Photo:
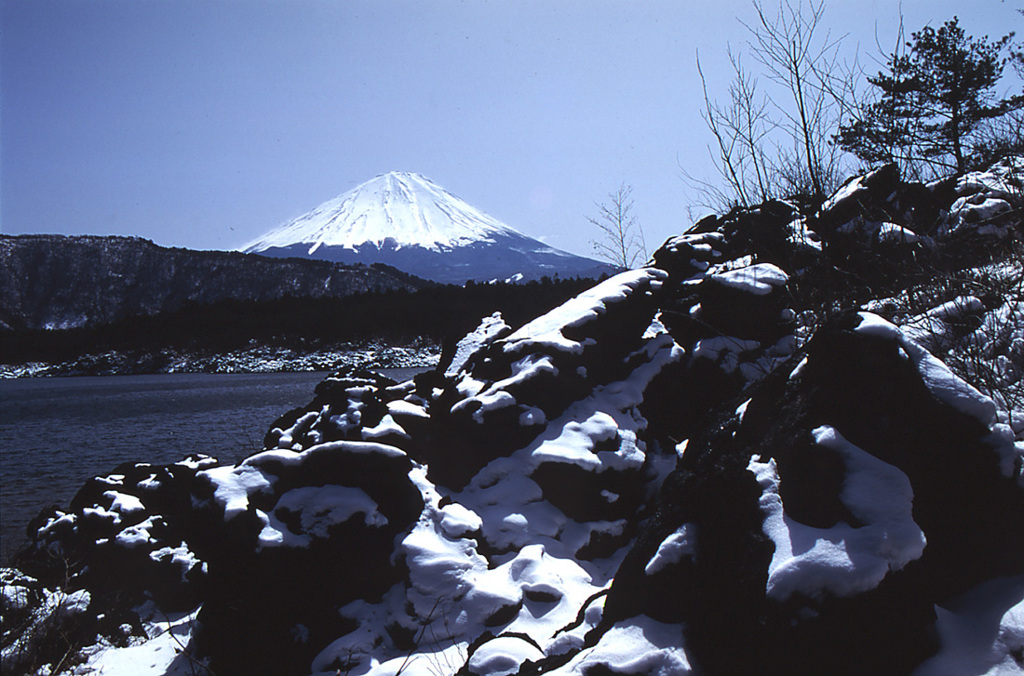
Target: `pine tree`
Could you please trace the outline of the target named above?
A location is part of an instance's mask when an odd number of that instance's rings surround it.
[[[913,169],[915,140],[919,137],[921,119],[917,111],[920,103],[917,93],[921,87],[920,81],[913,76],[910,58],[905,53],[895,52],[886,60],[886,70],[868,78],[868,82],[880,91],[876,101],[859,109],[860,115],[848,125],[841,126],[838,141],[841,146],[872,166],[894,162],[907,169]]]
[[[929,26],[911,35],[913,39],[887,59],[886,68],[868,81],[880,91],[877,100],[862,107],[858,118],[841,127],[837,139],[840,145],[870,164],[896,161],[915,174],[922,169],[967,171],[979,157],[982,143],[978,133],[983,123],[1021,108],[1024,103],[1024,95],[998,99],[993,92],[1008,60],[1001,55],[1011,42],[1012,33],[994,42],[967,36],[955,17],[937,30]]]

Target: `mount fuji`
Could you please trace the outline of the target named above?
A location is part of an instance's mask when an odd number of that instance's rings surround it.
[[[422,278],[444,283],[513,279],[526,280],[548,277],[596,277],[618,271],[611,265],[555,249],[506,225],[467,203],[420,174],[392,172],[378,176],[284,224],[242,247],[241,251],[279,258],[293,257],[318,259],[350,264],[386,264]]]

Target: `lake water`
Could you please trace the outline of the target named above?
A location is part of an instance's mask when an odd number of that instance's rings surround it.
[[[25,540],[24,527],[43,507],[54,503],[65,507],[87,479],[110,471],[124,461],[172,463],[191,453],[203,453],[231,463],[261,449],[265,432],[281,414],[312,401],[314,387],[325,375],[321,373],[279,373],[275,374],[181,374],[0,380],[0,561],[6,561]],[[397,369],[387,374],[397,378],[410,377],[417,369]]]

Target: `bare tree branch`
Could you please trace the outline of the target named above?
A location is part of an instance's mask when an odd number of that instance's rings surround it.
[[[599,214],[595,217],[587,217],[588,221],[597,227],[602,233],[599,239],[592,240],[593,249],[596,254],[620,268],[627,269],[635,267],[638,261],[642,263],[647,259],[646,243],[642,229],[633,213],[634,201],[632,197],[632,187],[622,183],[616,190],[608,195],[609,203],[596,204]]]

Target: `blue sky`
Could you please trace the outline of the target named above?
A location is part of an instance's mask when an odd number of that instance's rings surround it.
[[[166,246],[229,250],[382,172],[417,171],[511,226],[563,249],[589,255],[595,231],[586,219],[621,181],[633,185],[637,213],[651,246],[688,227],[694,195],[681,176],[681,166],[694,176],[711,177],[694,54],[699,50],[713,96],[725,96],[729,77],[726,45],[740,50],[754,12],[748,0],[518,1],[395,0],[330,2],[307,0],[0,0],[0,231],[7,233],[119,234],[144,236]],[[901,4],[908,32],[958,15],[968,34],[995,37],[1024,27],[1017,0],[831,0],[824,21],[834,35],[847,34],[846,44],[873,53],[876,29],[884,45],[891,45]]]

